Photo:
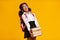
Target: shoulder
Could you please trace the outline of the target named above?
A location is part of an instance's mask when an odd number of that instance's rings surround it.
[[[22,17],[26,17],[26,13],[24,12],[23,11]]]
[[[33,12],[29,12],[34,16],[35,16],[35,13]]]
[[[26,15],[25,14],[25,12],[23,12],[22,16]]]

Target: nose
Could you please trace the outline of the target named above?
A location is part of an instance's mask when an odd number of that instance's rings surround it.
[[[27,6],[23,6],[23,8],[29,8]]]

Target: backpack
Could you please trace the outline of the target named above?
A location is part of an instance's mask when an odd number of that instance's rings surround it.
[[[21,16],[21,26],[23,33],[24,31],[26,26]],[[24,14],[26,17],[27,19],[27,16],[28,15]],[[33,16],[35,15],[33,14],[32,14]]]

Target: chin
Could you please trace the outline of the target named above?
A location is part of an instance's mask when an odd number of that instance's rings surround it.
[[[28,12],[28,10],[24,11],[27,12]]]

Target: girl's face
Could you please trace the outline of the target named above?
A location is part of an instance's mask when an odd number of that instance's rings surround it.
[[[25,4],[22,5],[23,9],[24,12],[28,12],[28,6]]]

